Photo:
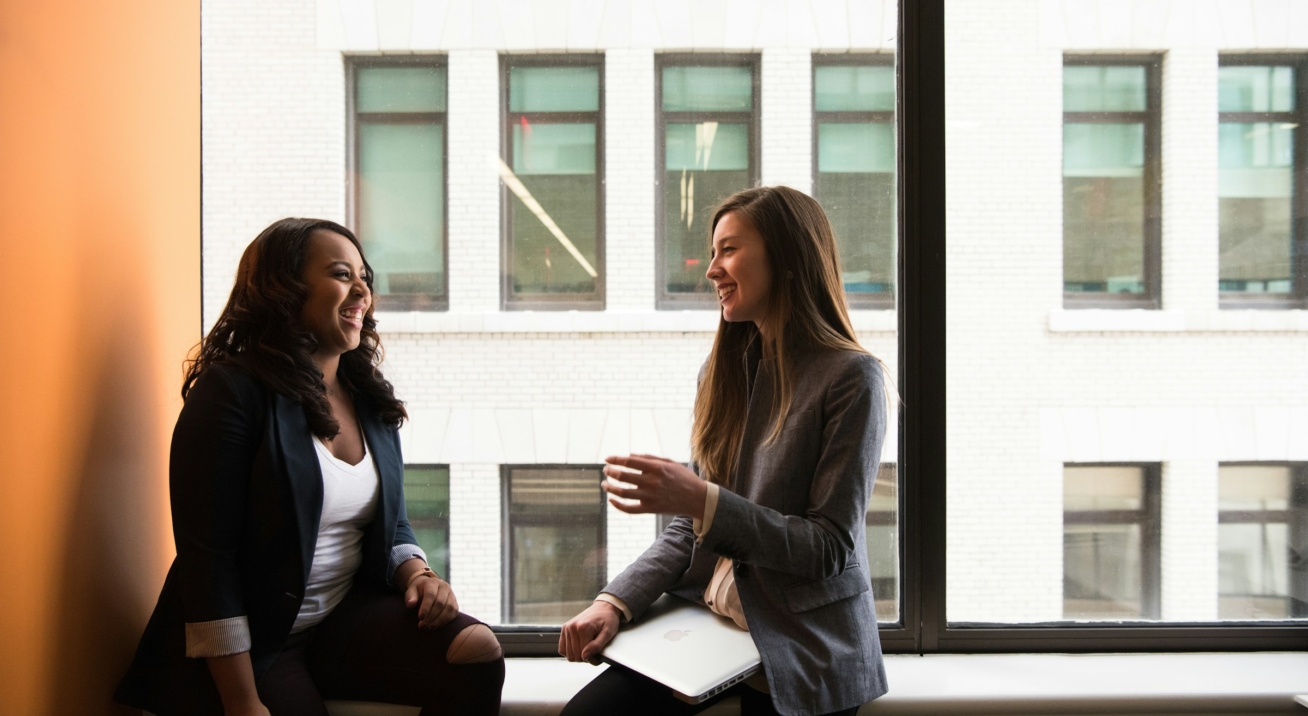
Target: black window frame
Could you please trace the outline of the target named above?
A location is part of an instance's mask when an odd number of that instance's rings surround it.
[[[605,146],[606,140],[605,113],[605,55],[601,52],[571,52],[567,53],[523,54],[500,53],[499,57],[500,137],[500,159],[512,167],[511,145],[513,127],[522,118],[546,114],[550,120],[561,122],[593,122],[596,128],[596,214],[595,291],[589,294],[557,294],[533,293],[515,297],[513,290],[513,254],[512,227],[514,195],[504,182],[500,180],[500,243],[501,259],[500,304],[503,311],[604,311],[606,304],[606,279]],[[598,73],[598,104],[595,112],[515,112],[510,110],[510,73],[514,67],[576,67],[580,66],[595,67]]]
[[[1291,255],[1292,289],[1290,294],[1265,294],[1218,291],[1219,308],[1224,310],[1259,309],[1308,309],[1308,53],[1219,53],[1219,67],[1248,66],[1288,66],[1293,68],[1295,76],[1295,109],[1290,112],[1224,112],[1219,109],[1218,123],[1288,122],[1297,125],[1293,130],[1293,152],[1291,213]]]
[[[1157,463],[1110,462],[1106,463],[1064,463],[1064,476],[1068,468],[1091,467],[1128,467],[1141,469],[1141,507],[1137,510],[1096,510],[1074,511],[1063,510],[1064,535],[1069,524],[1092,525],[1114,525],[1123,524],[1140,526],[1141,612],[1139,619],[1156,620],[1161,618],[1161,465]],[[1064,621],[1073,620],[1065,617]]]
[[[525,655],[558,656],[557,650],[558,628],[543,631],[539,626],[507,624],[513,617],[512,611],[515,588],[513,577],[516,556],[513,547],[513,529],[514,523],[511,500],[512,475],[515,470],[562,470],[571,472],[593,470],[596,475],[597,505],[599,514],[597,526],[597,537],[599,549],[607,552],[607,502],[600,486],[603,464],[522,464],[517,463],[500,465],[502,533],[501,546],[502,559],[501,600],[501,619],[506,623],[494,628],[503,644],[505,634],[518,634],[520,644],[540,646],[541,635],[553,634],[553,641],[545,640],[552,650],[542,653],[539,649]],[[550,524],[555,522],[549,518],[527,519],[528,524]],[[604,583],[600,583],[595,590],[596,595]],[[568,526],[565,520],[557,523]]]
[[[1308,462],[1290,461],[1233,461],[1219,463],[1219,467],[1286,467],[1290,469],[1290,483],[1289,508],[1283,511],[1264,510],[1252,511],[1223,510],[1218,508],[1218,524],[1270,524],[1283,523],[1287,525],[1288,539],[1292,545],[1299,544],[1308,545]],[[1308,618],[1308,568],[1293,572],[1286,578],[1291,598],[1296,599],[1298,603],[1292,603],[1292,618]],[[1297,515],[1300,519],[1292,519]]]
[[[655,129],[655,293],[657,310],[672,310],[717,309],[717,298],[711,292],[700,295],[669,292],[667,288],[666,251],[667,247],[665,218],[666,200],[664,181],[666,170],[666,130],[668,124],[713,121],[736,123],[748,122],[749,154],[749,188],[759,186],[761,174],[760,126],[761,122],[761,54],[729,52],[699,53],[669,52],[655,54],[655,91],[654,95]],[[742,66],[750,68],[752,109],[748,112],[710,112],[706,111],[668,112],[663,111],[663,69],[678,66]]]
[[[346,155],[346,226],[360,236],[359,165],[360,131],[362,125],[369,122],[386,123],[438,123],[443,127],[442,166],[442,215],[443,219],[441,243],[442,261],[442,293],[438,296],[424,294],[374,295],[374,303],[376,311],[409,311],[442,312],[449,310],[449,189],[448,56],[424,54],[404,56],[369,56],[345,55],[347,134],[349,145]],[[357,109],[358,69],[377,67],[424,67],[439,68],[446,72],[445,112],[365,112],[366,122]]]
[[[446,534],[446,561],[438,570],[436,565],[430,565],[431,555],[428,554],[429,566],[448,582],[451,576],[449,572],[450,566],[450,540],[452,535],[450,525],[450,514],[441,517],[436,518],[438,523],[442,523]],[[402,469],[405,473],[402,477],[402,486],[407,489],[407,470],[412,469],[429,469],[444,470],[446,474],[447,484],[452,480],[451,466],[447,463],[404,463]],[[407,518],[409,499],[406,491],[405,497],[406,513]],[[412,519],[410,519],[411,528],[413,528]]]
[[[1100,54],[1066,53],[1063,59],[1063,67],[1093,66],[1144,67],[1146,79],[1146,107],[1144,111],[1109,111],[1076,112],[1062,111],[1062,126],[1072,123],[1108,123],[1141,122],[1144,126],[1143,210],[1143,263],[1142,267],[1144,290],[1143,294],[1071,292],[1063,290],[1063,309],[1105,308],[1110,309],[1162,309],[1161,265],[1162,261],[1162,151],[1161,133],[1162,113],[1162,54]],[[1060,238],[1066,252],[1066,233],[1064,228]],[[1067,216],[1064,206],[1063,222]]]
[[[822,67],[843,66],[863,67],[868,66],[895,67],[895,55],[883,52],[852,52],[846,53],[814,52],[811,57],[811,92],[812,140],[811,144],[813,197],[821,201],[818,190],[819,169],[818,164],[819,139],[818,132],[819,124],[823,122],[850,122],[895,123],[895,111],[819,111],[816,106],[816,78],[818,69]],[[849,308],[855,310],[895,310],[898,288],[897,284],[890,293],[855,294],[845,293]]]
[[[945,55],[944,0],[899,0],[897,43],[897,142],[899,239],[897,323],[900,351],[898,382],[903,404],[899,417],[899,435],[901,623],[878,626],[885,653],[1017,653],[1291,651],[1308,649],[1308,623],[1143,623],[1136,625],[972,625],[948,623],[945,608],[947,588],[947,482],[946,307]],[[557,657],[558,630],[495,628],[508,656]]]

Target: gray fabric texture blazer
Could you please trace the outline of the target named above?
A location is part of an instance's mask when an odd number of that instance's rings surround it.
[[[879,464],[886,427],[885,385],[879,362],[868,354],[828,350],[797,356],[793,403],[778,441],[765,446],[771,427],[771,360],[761,360],[755,347],[744,358],[751,392],[739,464],[729,483],[722,485],[716,512],[709,529],[697,543],[689,517],[677,517],[644,554],[602,590],[623,599],[636,620],[665,590],[699,601],[720,556],[734,560],[736,585],[753,639],[760,652],[775,707],[784,716],[805,716],[852,708],[886,693],[887,688],[866,555],[865,516]]]

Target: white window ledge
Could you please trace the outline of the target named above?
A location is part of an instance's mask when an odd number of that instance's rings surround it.
[[[1308,310],[1219,310],[1205,311],[1125,309],[1068,309],[1058,308],[1051,311],[1049,317],[1049,331],[1057,333],[1088,332],[1308,332]]]
[[[717,332],[720,312],[712,310],[628,311],[556,311],[414,312],[379,311],[375,314],[379,332],[390,334],[425,333],[598,333]],[[857,332],[894,332],[898,326],[895,310],[851,310],[851,319]]]
[[[890,693],[860,709],[860,716],[884,714],[1050,714],[1057,713],[1136,714],[1167,713],[1208,714],[1247,714],[1253,712],[1305,713],[1295,702],[1296,695],[1308,693],[1308,653],[1222,653],[1218,654],[960,655],[888,655],[885,660]],[[500,716],[544,716],[557,714],[565,702],[605,668],[550,659],[508,659]],[[329,702],[331,716],[416,716],[418,708],[351,702]],[[739,713],[738,701],[730,699],[704,712],[706,716],[733,716]]]

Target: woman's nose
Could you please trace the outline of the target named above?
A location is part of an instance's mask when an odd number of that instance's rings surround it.
[[[710,280],[715,280],[723,274],[722,267],[718,264],[718,260],[715,256],[710,262],[705,276]]]

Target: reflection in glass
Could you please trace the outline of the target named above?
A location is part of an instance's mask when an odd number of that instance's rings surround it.
[[[510,299],[546,295],[590,298],[598,293],[599,209],[598,149],[599,67],[550,66],[510,68],[507,164],[513,175],[505,177],[509,207]]]
[[[384,305],[388,297],[404,297],[412,308],[445,296],[445,155],[445,69],[436,67],[361,67],[356,70],[357,162],[357,229],[375,276],[374,289]]]
[[[899,622],[899,577],[900,573],[899,560],[898,479],[896,465],[892,463],[882,463],[874,484],[873,493],[866,516],[866,537],[869,569],[878,621],[887,623]]]
[[[408,519],[419,545],[427,555],[429,566],[447,581],[451,580],[449,569],[449,532],[450,528],[449,469],[444,466],[404,466],[404,493]]]
[[[1235,620],[1308,618],[1308,485],[1300,468],[1282,465],[1224,465],[1219,467],[1218,592],[1218,618]]]
[[[1068,619],[1125,619],[1158,618],[1157,591],[1150,586],[1157,583],[1157,515],[1151,514],[1145,468],[1136,466],[1064,466],[1063,618]]]
[[[506,609],[506,624],[561,624],[587,607],[606,581],[604,492],[600,489],[601,471],[597,468],[507,468],[510,585]]]
[[[1230,121],[1233,117],[1224,114],[1219,125],[1219,166],[1218,183],[1220,242],[1219,288],[1222,292],[1287,294],[1293,291],[1292,215],[1294,184],[1294,69],[1290,67],[1234,66],[1219,68],[1219,107],[1222,112],[1240,112],[1244,121]],[[1249,119],[1268,119],[1250,123]]]

